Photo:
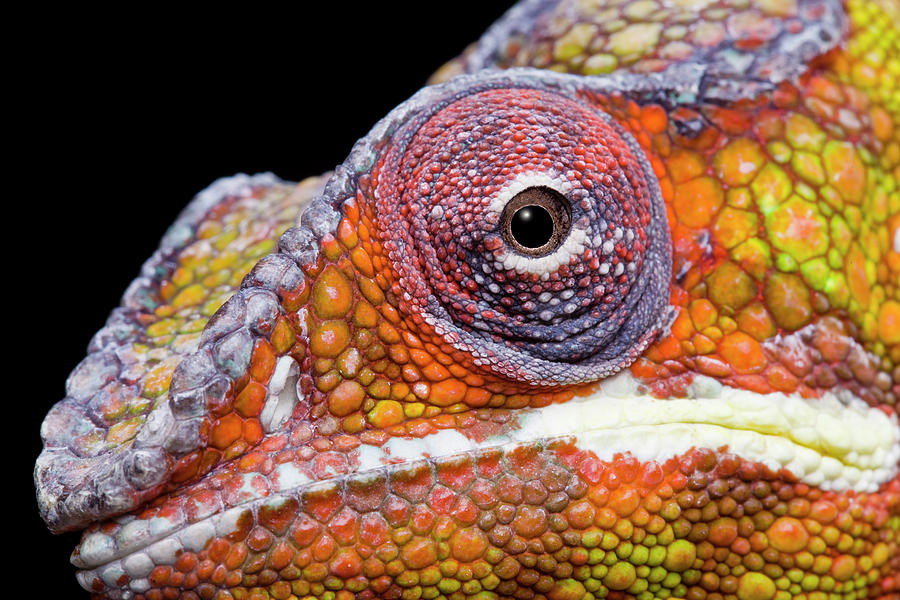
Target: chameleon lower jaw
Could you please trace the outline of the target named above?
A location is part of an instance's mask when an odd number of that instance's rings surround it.
[[[89,529],[71,561],[83,570],[77,575],[84,588],[127,599],[141,594],[185,567],[185,556],[215,556],[217,546],[248,547],[247,534],[270,513],[292,515],[276,537],[291,539],[308,554],[297,539],[309,514],[323,522],[353,505],[350,489],[397,487],[393,491],[403,497],[396,481],[415,479],[418,473],[435,471],[439,480],[443,464],[477,472],[480,463],[500,455],[507,466],[486,481],[505,477],[518,455],[547,455],[547,462],[570,469],[592,502],[593,524],[570,517],[568,525],[603,532],[603,504],[620,490],[647,483],[645,475],[630,484],[627,474],[615,483],[602,473],[616,473],[624,463],[645,474],[659,472],[648,481],[654,493],[639,492],[639,512],[647,497],[666,497],[658,488],[679,489],[668,480],[684,472],[685,461],[710,463],[708,480],[722,481],[735,464],[752,465],[757,479],[827,494],[861,498],[893,484],[900,455],[900,428],[895,415],[889,416],[848,395],[803,399],[776,394],[765,395],[729,388],[702,377],[695,379],[687,399],[657,400],[642,392],[627,372],[600,383],[592,395],[544,408],[519,411],[514,419],[484,436],[450,428],[418,439],[393,438],[381,447],[361,445],[353,451],[352,473],[319,481],[292,462],[277,464],[269,475],[270,487],[257,487],[248,480],[236,502],[217,500],[214,511],[199,512],[203,517],[185,518],[186,511],[169,511],[166,516],[123,516],[104,526]],[[272,424],[298,399],[290,394],[292,378],[273,391]],[[426,568],[441,557],[440,544],[434,555],[423,549],[424,557],[410,555],[404,559],[406,567]],[[359,575],[352,560],[346,563],[330,561],[331,574]],[[405,499],[440,513],[439,500],[432,496],[415,498],[407,494]],[[466,544],[477,546],[493,532],[479,519],[479,533]],[[516,517],[511,524],[524,539],[537,532]],[[477,504],[470,478],[458,494]],[[315,511],[320,501],[337,505],[321,520]],[[611,525],[629,514],[618,506],[621,500],[606,506],[615,509]],[[451,557],[477,557],[462,544]],[[373,515],[389,512],[383,499]],[[568,494],[566,512],[580,496]],[[565,457],[573,452],[582,457],[573,462]],[[301,570],[296,577],[318,576]],[[552,514],[539,506],[531,510]],[[228,562],[222,554],[218,567]]]

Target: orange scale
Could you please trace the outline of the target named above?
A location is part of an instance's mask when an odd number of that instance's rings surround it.
[[[243,579],[243,574],[239,571],[236,570],[228,572],[225,576],[224,581],[225,586],[229,588],[235,588],[241,583]]]
[[[698,153],[678,148],[674,151],[667,161],[668,172],[675,183],[681,183],[692,179],[704,173],[706,169],[705,161]]]
[[[247,384],[234,401],[234,410],[240,415],[244,417],[256,417],[260,415],[264,406],[267,395],[267,389],[261,384],[255,381],[252,381]]]
[[[438,362],[432,362],[432,356],[421,350],[415,350],[410,353],[411,360],[422,368],[422,375],[431,382],[439,382],[451,377],[449,370]]]
[[[315,327],[311,333],[309,343],[309,349],[316,356],[326,358],[336,358],[348,346],[350,339],[350,334],[346,321],[336,320],[331,321],[326,321]]]
[[[188,573],[196,569],[199,563],[199,561],[196,554],[192,552],[184,552],[176,557],[174,565],[175,569],[183,573]]]
[[[353,321],[357,327],[372,328],[376,326],[378,322],[378,315],[373,306],[365,301],[361,301],[356,304],[354,312]]]
[[[716,343],[711,338],[703,334],[699,333],[693,336],[692,336],[690,344],[692,344],[694,350],[693,354],[706,355],[714,353],[716,349]]]
[[[337,233],[338,240],[348,249],[352,249],[355,248],[359,240],[356,229],[353,223],[345,217],[340,222],[338,226]]]
[[[552,403],[563,403],[568,401],[575,397],[576,393],[582,396],[590,395],[595,386],[591,385],[587,385],[585,386],[580,386],[577,388],[569,389],[553,393],[551,396]],[[468,402],[468,392],[467,394],[467,404]]]
[[[696,178],[676,186],[673,202],[673,207],[679,222],[690,228],[707,228],[725,200],[721,185],[714,179],[705,176]]]
[[[552,397],[547,394],[542,394],[535,396],[530,400],[528,405],[532,408],[541,408],[550,405],[552,402]]]
[[[668,122],[666,111],[660,106],[655,104],[651,104],[644,107],[641,112],[640,121],[643,127],[652,134],[658,134],[663,133],[666,129]]]
[[[250,372],[250,376],[255,380],[262,383],[266,383],[271,376],[274,370],[276,359],[274,351],[271,345],[264,340],[258,340],[251,357]]]
[[[168,584],[173,573],[173,568],[170,566],[157,566],[152,570],[147,578],[150,584],[155,587],[161,588]],[[102,581],[101,583],[98,578],[98,583],[103,586]],[[98,592],[102,587],[97,587]]]
[[[320,245],[322,256],[331,261],[337,261],[343,253],[344,249],[340,243],[332,234],[327,233],[320,239]]]
[[[222,460],[222,453],[218,450],[207,448],[204,451],[198,467],[198,471],[201,475],[207,473],[217,464]]]
[[[423,344],[419,338],[414,334],[407,330],[403,330],[401,334],[403,339],[403,343],[409,348],[414,349],[423,349]]]
[[[877,324],[878,335],[882,342],[887,345],[893,345],[900,344],[900,302],[889,300],[882,304],[879,311]]]
[[[460,353],[459,356],[454,357],[456,361],[446,365],[452,376],[466,381],[467,385],[482,385],[477,382],[479,376],[472,374],[462,365],[469,363],[470,358],[468,355]],[[471,381],[475,381],[477,383],[471,383]]]
[[[338,543],[342,545],[348,545],[355,542],[358,523],[357,515],[351,509],[345,508],[334,517],[328,525],[328,529]]]
[[[351,548],[342,548],[329,563],[329,571],[335,576],[340,578],[347,579],[354,577],[362,573],[363,569],[363,560],[355,549]]]
[[[169,302],[178,292],[178,288],[174,284],[167,280],[168,281],[164,281],[160,284],[159,291],[160,298],[165,302]]]
[[[289,532],[289,538],[297,547],[302,549],[311,546],[314,541],[318,538],[321,526],[308,516],[303,513],[292,525]],[[299,553],[295,561],[311,558],[308,554]]]
[[[782,82],[772,94],[772,101],[774,105],[780,108],[793,108],[799,104],[799,92],[796,87],[787,82]]]
[[[662,363],[667,360],[673,360],[678,358],[682,355],[682,351],[680,343],[678,339],[672,335],[670,335],[658,341],[645,352],[645,357],[651,361],[658,363]]]
[[[213,573],[220,567],[225,566],[220,564],[224,562],[231,549],[231,545],[226,539],[215,537],[209,544],[204,551],[207,557],[207,560],[213,563],[214,569],[209,573],[208,580],[214,577]]]
[[[358,274],[351,260],[347,255],[343,255],[336,261],[336,265],[339,271],[346,277],[349,282],[355,281],[358,275]],[[355,296],[355,292],[352,288],[350,292],[351,296]]]
[[[382,342],[389,344],[396,344],[400,342],[400,337],[396,329],[391,324],[384,322],[380,322],[376,330],[376,334]]]
[[[407,400],[411,402],[420,401],[426,401],[430,394],[430,384],[427,382],[419,381],[411,385],[412,396],[408,396]],[[437,407],[429,406],[425,406],[425,416],[432,416],[439,413],[441,411]]]
[[[771,317],[765,307],[760,303],[753,303],[742,310],[736,317],[736,321],[738,329],[750,335],[758,341],[764,341],[774,336],[777,330]]]
[[[456,379],[447,379],[434,383],[431,387],[431,393],[428,400],[433,404],[441,407],[445,407],[462,401],[465,397],[468,387],[465,383]]]
[[[636,140],[642,148],[649,150],[652,146],[652,141],[648,132],[637,128],[637,133],[635,136]],[[664,173],[665,169],[658,160],[654,161],[651,153],[651,166],[654,170],[655,173]],[[658,166],[660,170],[656,170]]]
[[[262,451],[256,451],[245,455],[238,461],[237,465],[238,469],[244,472],[259,472],[261,467],[270,457]]]
[[[640,380],[649,381],[659,378],[662,374],[662,367],[657,363],[646,358],[642,357],[633,363],[630,368],[632,375]]]
[[[456,428],[457,424],[456,416],[451,414],[445,414],[437,416],[430,420],[430,424],[437,429],[451,429]]]
[[[725,378],[732,375],[732,368],[725,362],[714,357],[706,356],[699,356],[694,359],[694,363],[697,370],[701,373],[710,377]]]
[[[330,412],[334,415],[340,417],[347,416],[360,409],[365,398],[365,390],[356,381],[348,380],[340,382],[335,389],[330,392],[328,399],[328,404]]]
[[[421,420],[417,419],[406,424],[406,435],[417,438],[423,438],[436,432],[435,427],[429,422],[425,420]]]
[[[358,225],[361,219],[359,205],[354,197],[344,201],[341,208],[345,218],[349,224],[353,225],[354,227]]]
[[[358,235],[361,240],[361,248],[369,257],[373,256],[373,247],[371,233],[372,229],[370,220],[366,220],[359,224],[357,229]]]
[[[409,354],[406,348],[402,345],[398,344],[394,344],[388,348],[388,355],[393,362],[399,365],[404,365],[409,362]]]
[[[747,334],[740,331],[737,331],[723,337],[718,346],[720,356],[739,373],[759,373],[766,364],[766,358],[762,348],[758,342]]]
[[[312,557],[318,562],[323,562],[328,560],[334,553],[337,548],[333,539],[327,534],[322,534],[312,546]]]
[[[361,444],[360,440],[356,437],[351,435],[340,435],[334,440],[333,447],[334,451],[345,453],[351,451],[356,448]]]
[[[681,491],[686,488],[689,479],[683,474],[679,472],[673,472],[671,476],[668,480],[668,486],[664,483],[657,492],[662,498],[670,498],[676,493]],[[677,465],[677,461],[675,459],[666,460],[665,466],[672,470]]]
[[[286,434],[279,434],[267,438],[260,444],[259,449],[264,452],[273,456],[276,462],[284,462],[292,458],[294,450],[292,449],[285,450],[289,440]]]
[[[490,402],[492,395],[491,391],[478,387],[469,387],[466,391],[463,401],[467,406],[475,408],[484,407]]]
[[[640,105],[636,102],[632,100],[628,100],[624,105],[625,110],[629,118],[636,120],[640,118],[641,114],[641,109]]]
[[[227,569],[232,570],[238,569],[244,562],[249,554],[249,548],[242,542],[233,544],[225,559],[224,565]]]
[[[637,508],[640,502],[640,495],[638,491],[632,488],[620,488],[612,493],[609,500],[609,507],[620,517],[627,517],[633,513]]]
[[[304,511],[311,516],[321,522],[326,522],[340,508],[342,500],[341,499],[340,488],[337,486],[327,486],[304,494]],[[326,546],[333,544],[333,540],[327,534],[323,534],[319,539],[315,546],[322,544]],[[330,556],[330,549],[319,547],[320,552],[328,551],[328,556]],[[314,549],[314,557],[316,552]]]
[[[734,375],[730,381],[736,387],[761,394],[768,394],[774,391],[766,379],[763,375]]]
[[[233,382],[232,387],[236,394],[240,394],[246,386],[250,380],[250,376],[249,371],[245,371],[242,375]]]
[[[889,113],[883,108],[879,106],[873,106],[870,111],[873,132],[878,140],[885,142],[891,140],[894,130],[894,126],[893,121]]]
[[[350,261],[362,274],[368,277],[373,277],[375,273],[374,266],[367,250],[363,247],[355,247],[350,254]]]
[[[752,125],[754,116],[751,111],[711,106],[704,111],[707,117],[714,125],[722,130],[725,134],[732,135],[740,135],[750,130]]]
[[[691,322],[691,315],[686,311],[683,310],[678,312],[678,315],[672,325],[671,333],[673,337],[672,339],[681,340],[687,340],[695,333],[695,323]],[[681,355],[680,354],[670,355],[670,357]]]
[[[349,311],[352,305],[353,295],[351,286],[346,276],[340,269],[333,265],[328,265],[323,271],[312,286],[311,299],[312,307],[319,318],[323,319],[340,318],[345,316]]]
[[[289,313],[296,313],[308,300],[310,291],[304,280],[302,280],[297,289],[291,290],[279,290],[279,294],[281,298],[281,302],[283,309]],[[272,343],[275,343],[274,338]]]
[[[806,548],[809,538],[809,534],[803,526],[801,522],[792,517],[780,517],[766,530],[766,535],[771,546],[778,550],[783,552],[794,553]]]
[[[790,372],[787,368],[780,364],[776,364],[768,367],[765,371],[766,380],[768,384],[772,389],[786,393],[791,393],[796,391],[800,384],[799,379]]]
[[[457,560],[464,562],[471,562],[476,560],[481,557],[487,548],[488,542],[487,536],[478,528],[466,528],[458,531],[450,538],[450,551],[452,556]]]

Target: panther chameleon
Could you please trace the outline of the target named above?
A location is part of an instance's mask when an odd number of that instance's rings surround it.
[[[72,557],[81,585],[97,599],[480,599],[686,598],[699,600],[900,598],[900,173],[900,3],[887,0],[523,0],[362,139],[334,172],[290,185],[268,174],[222,179],[198,195],[177,219],[67,381],[66,394],[44,420],[35,480],[42,515],[52,531],[86,530]]]

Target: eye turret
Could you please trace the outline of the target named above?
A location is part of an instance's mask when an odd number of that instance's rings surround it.
[[[433,103],[395,130],[372,170],[374,205],[373,224],[390,270],[389,284],[401,314],[423,331],[433,329],[434,341],[448,344],[473,360],[473,366],[518,381],[533,381],[545,385],[592,380],[612,374],[635,359],[655,335],[667,303],[670,274],[669,233],[660,188],[644,151],[631,135],[609,115],[589,103],[556,90],[487,85],[484,89],[469,89]]]

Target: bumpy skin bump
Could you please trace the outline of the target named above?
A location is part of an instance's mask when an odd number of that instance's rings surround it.
[[[523,2],[435,78],[484,67],[537,66],[569,74],[526,69],[468,75],[420,92],[381,121],[325,184],[311,181],[293,195],[271,181],[236,194],[260,210],[308,202],[301,219],[245,277],[240,288],[179,354],[166,346],[154,356],[172,363],[154,402],[128,401],[141,415],[130,434],[90,447],[86,407],[116,405],[113,393],[132,381],[103,351],[130,337],[98,335],[95,352],[71,376],[68,397],[48,416],[36,477],[46,518],[57,530],[91,524],[74,556],[81,583],[98,598],[539,598],[844,599],[900,596],[900,492],[895,451],[874,455],[885,478],[863,486],[852,436],[829,438],[828,469],[812,472],[776,453],[753,460],[734,451],[727,422],[790,438],[805,449],[820,448],[805,423],[790,420],[790,409],[843,406],[868,416],[873,439],[881,418],[895,426],[900,382],[900,6],[892,2],[635,2]],[[712,407],[723,442],[645,456],[658,439],[648,427],[612,450],[583,423],[571,422],[572,433],[520,438],[562,406],[614,407],[621,395],[646,411],[648,397]],[[511,253],[497,233],[499,210],[510,196],[530,186],[552,186],[571,202],[573,229],[558,253],[532,260]],[[234,224],[241,216],[232,193],[189,209],[189,234],[163,243],[165,259],[217,281],[229,267],[192,259],[204,238],[197,219]],[[147,330],[198,290],[176,267],[138,286],[164,299],[139,313]],[[623,431],[646,418],[636,411],[620,418]],[[261,228],[283,228],[284,219],[259,215]],[[733,416],[727,393],[747,404],[745,412]],[[684,435],[701,430],[686,409]],[[773,433],[782,416],[798,430]],[[178,324],[159,335],[177,341]]]

